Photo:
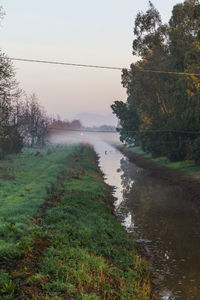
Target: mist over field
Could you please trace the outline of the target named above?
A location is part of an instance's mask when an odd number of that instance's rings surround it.
[[[89,144],[94,145],[97,143],[101,142],[105,142],[109,144],[119,144],[120,142],[118,133],[114,133],[94,132],[88,132],[80,131],[78,132],[70,131],[68,132],[60,132],[51,134],[48,138],[51,143],[56,143],[60,144],[61,143],[66,144],[71,143],[69,144],[78,143],[91,143]]]

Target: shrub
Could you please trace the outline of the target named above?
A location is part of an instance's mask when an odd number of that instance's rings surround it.
[[[198,165],[200,165],[200,137],[198,137],[194,142],[192,148],[192,159],[194,159],[195,163]]]

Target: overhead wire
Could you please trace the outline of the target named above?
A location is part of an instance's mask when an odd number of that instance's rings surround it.
[[[122,70],[127,68],[120,67],[108,66],[99,65],[83,64],[67,62],[55,61],[39,60],[35,59],[19,58],[11,57],[10,60],[15,61],[25,62],[38,63],[47,64],[60,65],[77,67],[96,68],[101,69],[118,70],[122,71]],[[172,129],[170,130],[150,130],[130,131],[124,131],[124,133],[151,133],[155,132],[160,133],[177,133],[196,134],[200,134],[200,131],[180,130]],[[156,70],[138,69],[136,70],[131,70],[131,72],[153,73],[164,74],[178,75],[189,76],[200,76],[200,73],[175,72]],[[92,131],[94,130],[78,130],[70,129],[70,131],[86,132],[97,133],[115,133],[118,131],[106,130],[98,130]],[[50,128],[53,130],[60,130],[69,131],[69,130],[62,128]]]
[[[124,68],[119,67],[105,66],[99,65],[81,64],[77,63],[73,63],[54,61],[38,60],[34,59],[16,58],[9,58],[14,61],[31,62],[36,63],[49,64],[60,65],[71,66],[78,67],[95,68],[108,69],[117,70],[121,70]]]
[[[60,65],[78,67],[92,68],[105,69],[114,70],[118,70],[122,71],[124,69],[128,69],[124,67],[107,66],[101,65],[83,64],[67,62],[56,61],[40,60],[35,59],[19,58],[11,57],[10,60],[14,61],[27,62],[38,63],[47,64]],[[196,73],[178,72],[168,71],[144,69],[131,70],[131,72],[133,72],[138,73],[136,72],[149,73],[168,74],[173,75],[192,76],[200,76],[200,73]]]
[[[168,129],[170,130],[142,130],[138,131],[130,130],[123,130],[124,133],[178,133],[195,134],[200,134],[200,131],[181,130],[172,129]],[[78,132],[85,133],[83,132],[90,133],[119,133],[119,131],[109,130],[100,130],[84,129],[72,129],[62,128],[54,127],[50,127],[49,130],[61,130],[66,132],[70,132],[70,131],[74,132]]]

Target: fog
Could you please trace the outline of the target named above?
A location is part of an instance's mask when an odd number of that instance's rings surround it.
[[[120,142],[119,137],[119,133],[107,132],[90,132],[76,131],[78,132],[73,131],[61,132],[56,133],[52,133],[49,137],[49,142],[53,143],[62,144],[67,144],[84,143],[88,143],[94,145],[94,147],[101,142],[101,143],[114,144],[119,144]]]

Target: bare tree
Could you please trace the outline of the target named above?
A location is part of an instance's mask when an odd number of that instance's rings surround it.
[[[28,98],[27,96],[21,107],[21,115],[19,116],[20,124],[20,131],[23,138],[25,144],[31,146],[39,145],[41,146],[45,144],[45,141],[48,129],[48,123],[49,123],[47,115],[45,111],[41,106],[38,101],[37,97],[33,94]]]
[[[17,83],[15,79],[15,76],[11,62],[7,56],[0,51],[0,158],[2,158],[6,153],[19,152],[22,146],[20,135],[17,129],[17,125],[13,122],[12,117],[13,108],[12,103],[17,96],[19,92]]]

